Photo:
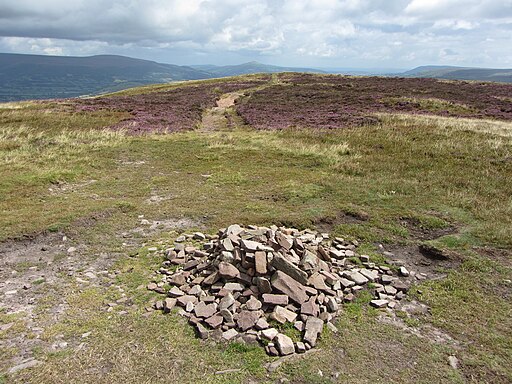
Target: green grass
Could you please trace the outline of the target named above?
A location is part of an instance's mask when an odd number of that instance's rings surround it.
[[[508,289],[504,281],[512,276],[510,267],[505,267],[494,261],[473,255],[468,257],[459,270],[451,271],[446,279],[427,283],[422,286],[422,293],[419,298],[424,301],[432,307],[431,323],[446,330],[458,340],[462,340],[468,346],[463,351],[466,368],[477,381],[485,382],[492,378],[493,382],[505,382],[512,379],[512,375],[507,366],[512,356],[512,321],[510,315],[510,309],[509,299],[503,295]],[[487,369],[492,366],[492,376],[486,377]]]
[[[140,308],[122,316],[102,311],[106,303],[117,298],[118,292],[109,288],[62,292],[71,309],[65,317],[44,333],[48,340],[60,333],[72,339],[92,329],[87,349],[76,354],[50,354],[39,350],[38,356],[45,364],[15,376],[17,382],[183,382],[231,383],[248,381],[273,382],[282,376],[298,383],[365,382],[464,382],[459,373],[447,365],[447,356],[454,353],[460,358],[467,382],[509,382],[512,378],[511,361],[510,286],[504,283],[512,275],[508,258],[488,258],[477,253],[481,246],[510,251],[512,227],[512,129],[508,123],[416,116],[382,116],[380,125],[323,133],[300,130],[277,132],[254,132],[243,126],[224,132],[198,132],[132,137],[102,129],[124,117],[115,113],[75,114],[62,105],[21,103],[0,107],[0,240],[40,232],[65,230],[74,234],[76,240],[89,245],[89,257],[106,251],[122,254],[114,268],[121,270],[116,281]],[[385,261],[376,250],[376,243],[413,244],[420,242],[403,222],[404,218],[426,232],[452,228],[455,232],[432,241],[432,245],[459,254],[463,261],[460,269],[449,271],[447,279],[421,284],[419,298],[433,308],[430,317],[409,320],[409,325],[433,324],[462,342],[462,350],[432,343],[377,321],[377,311],[368,307],[369,296],[363,292],[354,303],[346,305],[338,324],[341,333],[323,337],[320,351],[298,361],[284,364],[275,374],[267,375],[262,365],[269,360],[260,349],[238,345],[225,346],[201,342],[179,316],[155,313],[145,318],[143,308],[159,297],[143,288],[162,259],[143,250],[162,239],[164,248],[178,232],[156,234],[153,239],[138,239],[147,246],[138,252],[122,246],[118,234],[141,225],[137,215],[153,220],[186,218],[212,232],[230,223],[281,224],[304,228],[330,217],[332,234],[362,241],[361,250],[378,263]],[[147,203],[150,195],[171,196],[158,203]],[[240,372],[215,376],[216,370],[239,368]],[[123,91],[123,94],[168,88],[150,87],[144,90]],[[298,337],[294,329],[284,327],[289,336]],[[58,298],[48,295],[48,308]],[[355,221],[340,214],[364,217]]]
[[[56,133],[58,143],[45,152],[34,146],[26,146],[23,157],[4,156],[0,192],[5,197],[2,201],[3,218],[0,233],[2,238],[36,230],[59,228],[77,218],[106,209],[152,213],[156,211],[144,203],[151,191],[174,198],[155,207],[167,216],[212,217],[211,225],[222,225],[236,219],[264,223],[279,221],[304,226],[349,204],[371,214],[371,221],[363,225],[339,228],[369,241],[375,240],[375,235],[390,240],[406,237],[408,233],[397,224],[399,218],[414,215],[425,218],[432,213],[467,226],[470,233],[481,241],[507,246],[511,245],[510,232],[512,225],[511,180],[506,176],[512,172],[510,163],[495,160],[508,158],[511,144],[504,143],[498,148],[482,144],[482,134],[468,133],[461,139],[458,133],[390,119],[384,126],[359,128],[332,134],[319,135],[305,131],[283,132],[249,132],[241,131],[209,134],[187,133],[174,135],[124,138],[118,134],[106,137],[91,127],[97,138],[92,142],[85,141],[76,148],[69,148],[65,144],[78,139],[67,128]],[[43,131],[32,135],[43,135],[46,141],[53,142],[51,133]],[[139,183],[141,175],[152,175],[147,183]],[[41,159],[35,165],[24,160],[32,157]],[[226,213],[232,205],[238,217]],[[35,210],[45,213],[36,217],[30,214]],[[14,189],[22,187],[24,193],[14,194]],[[350,148],[350,152],[334,150],[341,147]],[[4,130],[16,129],[11,122]],[[209,158],[203,162],[196,154]],[[504,218],[498,223],[493,217]],[[17,206],[16,212],[7,208]],[[16,166],[7,166],[14,160]],[[212,174],[208,180],[203,174]]]

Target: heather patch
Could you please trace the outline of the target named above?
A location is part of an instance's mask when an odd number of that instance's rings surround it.
[[[205,109],[214,107],[220,95],[257,86],[265,83],[269,79],[268,75],[260,77],[238,78],[213,82],[207,82],[190,85],[186,85],[156,92],[151,92],[139,94],[115,94],[104,97],[79,100],[76,107],[80,111],[97,111],[102,110],[128,112],[131,116],[111,127],[116,130],[122,130],[132,134],[157,133],[167,133],[193,129],[200,123],[202,114]]]
[[[292,127],[301,127],[325,129],[366,125],[378,122],[375,112],[384,113],[432,114],[441,116],[482,118],[504,120],[512,120],[512,105],[507,100],[512,96],[512,85],[466,82],[442,82],[432,79],[414,79],[366,77],[325,76],[302,74],[280,74],[280,83],[254,92],[239,104],[237,110],[246,123],[258,129],[282,129]]]

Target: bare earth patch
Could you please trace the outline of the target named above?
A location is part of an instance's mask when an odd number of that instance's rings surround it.
[[[198,227],[198,223],[189,219],[183,218],[177,220],[143,221],[141,226],[116,235],[124,241],[125,252],[120,252],[106,249],[99,253],[89,250],[90,246],[79,238],[70,237],[64,233],[46,233],[22,240],[9,240],[0,244],[0,357],[0,371],[14,373],[41,364],[34,352],[38,350],[50,352],[81,350],[88,335],[84,334],[82,338],[66,339],[63,334],[45,335],[48,329],[65,320],[70,306],[67,299],[69,293],[84,289],[115,287],[124,293],[123,287],[114,284],[120,271],[111,269],[113,265],[131,249],[139,247],[146,237],[165,232],[193,227]],[[130,304],[131,300],[127,298],[118,300],[120,305]]]

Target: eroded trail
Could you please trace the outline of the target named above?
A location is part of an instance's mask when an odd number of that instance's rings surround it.
[[[230,127],[230,121],[227,117],[231,114],[234,113],[233,108],[237,99],[245,94],[244,92],[235,92],[222,95],[220,99],[217,102],[217,106],[207,110],[203,113],[201,122],[199,126],[199,132],[207,132],[224,130]]]
[[[198,132],[206,132],[219,131],[236,128],[237,124],[236,121],[239,117],[234,107],[237,100],[241,98],[249,95],[254,92],[267,88],[279,83],[281,82],[277,76],[273,75],[271,79],[268,83],[251,88],[233,92],[222,94],[216,103],[216,107],[205,110],[203,113],[201,122],[199,126]]]

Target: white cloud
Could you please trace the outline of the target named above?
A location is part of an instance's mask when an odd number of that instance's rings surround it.
[[[512,0],[225,0],[44,0],[0,0],[0,50],[14,52],[79,55],[99,53],[117,53],[183,64],[197,61],[232,62],[265,58],[277,64],[328,66],[409,66],[419,64],[438,63],[442,60],[462,60],[470,64],[512,66],[512,56],[503,52],[512,52]],[[454,49],[458,56],[441,54],[444,49]]]

